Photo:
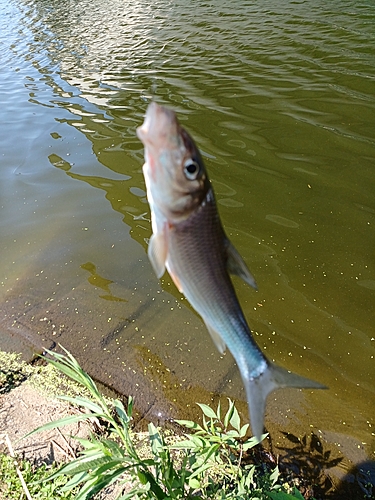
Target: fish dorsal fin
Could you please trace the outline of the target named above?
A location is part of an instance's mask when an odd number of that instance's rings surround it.
[[[149,242],[148,251],[148,256],[157,277],[160,278],[162,277],[165,271],[165,265],[167,257],[168,250],[167,239],[164,231],[162,231],[152,234]]]
[[[230,241],[227,239],[227,268],[230,273],[237,275],[243,279],[244,281],[257,290],[258,289],[255,280],[241,256]]]
[[[226,345],[219,333],[207,322],[205,320],[205,324],[211,336],[211,337],[219,352],[222,354],[224,353],[226,349]]]

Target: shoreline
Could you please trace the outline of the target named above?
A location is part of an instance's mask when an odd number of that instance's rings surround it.
[[[71,451],[78,444],[72,440],[68,440],[62,435],[67,433],[54,429],[42,435],[38,433],[24,441],[17,442],[21,436],[49,421],[55,420],[73,412],[74,408],[70,404],[57,399],[58,394],[70,392],[76,393],[80,390],[75,382],[64,380],[63,385],[61,375],[52,365],[32,364],[19,360],[20,356],[15,354],[0,352],[1,373],[0,386],[0,435],[8,435],[16,454],[21,454],[28,460],[35,463],[50,463],[54,461],[65,461],[72,458]],[[296,480],[301,484],[307,484],[307,480],[314,481],[313,472],[317,473],[319,455],[326,453],[325,444],[311,438],[307,443],[295,443],[294,454],[294,461],[290,454],[291,450],[287,450],[285,457],[279,457],[281,470],[286,459],[290,460],[291,469],[297,468]],[[327,478],[335,487],[339,491],[348,487],[352,489],[350,498],[367,498],[363,494],[363,490],[357,488],[358,492],[353,491],[353,482],[360,484],[361,479],[356,468],[349,472],[345,482],[345,473],[337,478],[338,466],[341,461],[340,457],[331,459],[332,467],[326,470]],[[79,424],[67,431],[73,435],[84,435],[84,429]],[[304,449],[311,452],[305,456],[306,463],[301,467],[301,461]],[[266,453],[272,453],[272,439],[270,448],[266,443]],[[4,445],[0,449],[1,454],[6,452]],[[340,498],[339,496],[326,496],[333,499]],[[365,463],[371,465],[369,458]],[[335,475],[330,474],[334,468]],[[315,494],[313,498],[321,498]]]

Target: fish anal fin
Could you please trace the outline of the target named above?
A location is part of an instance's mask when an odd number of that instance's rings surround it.
[[[205,324],[209,332],[211,337],[219,352],[222,354],[224,353],[226,349],[226,345],[224,341],[218,332],[207,322],[205,322]]]
[[[255,378],[251,378],[247,380],[243,378],[246,390],[252,431],[254,435],[259,439],[263,431],[265,410],[267,396],[276,389],[284,387],[306,388],[317,389],[326,389],[327,387],[317,382],[290,372],[272,363],[267,363],[267,367],[262,374]]]
[[[257,290],[257,285],[255,280],[243,259],[231,242],[227,239],[227,268],[230,273],[241,277],[244,281]]]
[[[162,277],[165,271],[165,265],[167,257],[168,251],[167,239],[164,232],[159,232],[153,234],[150,239],[148,249],[148,256],[157,277],[160,278]]]

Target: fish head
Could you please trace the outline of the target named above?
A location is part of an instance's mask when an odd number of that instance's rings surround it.
[[[179,123],[175,113],[171,110],[152,102],[148,107],[144,122],[137,130],[137,134],[145,147],[145,162],[143,169],[150,204],[157,208],[167,220],[174,222],[186,219],[201,203],[209,189],[210,183],[200,154],[193,140],[183,127]]]

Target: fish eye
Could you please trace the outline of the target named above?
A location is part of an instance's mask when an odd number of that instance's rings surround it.
[[[184,172],[187,179],[191,180],[195,180],[200,172],[200,168],[199,164],[195,161],[191,159],[189,159],[185,162],[184,167]]]

